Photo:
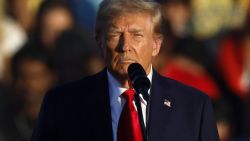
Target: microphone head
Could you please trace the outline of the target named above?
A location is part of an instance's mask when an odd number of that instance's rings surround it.
[[[150,87],[150,81],[147,77],[146,73],[142,66],[138,63],[133,63],[129,65],[128,70],[128,74],[134,88],[137,92],[141,92],[141,89],[147,90],[147,92]]]

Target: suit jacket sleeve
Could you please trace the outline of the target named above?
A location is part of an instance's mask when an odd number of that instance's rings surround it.
[[[213,108],[211,101],[208,97],[204,105],[202,113],[201,126],[200,137],[200,141],[219,141],[219,138],[216,124],[214,123],[216,123],[214,115]]]
[[[45,95],[42,105],[38,119],[37,124],[33,133],[32,137],[32,141],[55,141],[56,139],[56,120],[55,122],[56,108],[55,93],[54,93],[51,91]]]

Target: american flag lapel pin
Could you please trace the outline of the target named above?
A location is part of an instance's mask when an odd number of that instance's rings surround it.
[[[164,105],[170,108],[172,107],[172,105],[171,101],[170,101],[166,99],[164,101]]]

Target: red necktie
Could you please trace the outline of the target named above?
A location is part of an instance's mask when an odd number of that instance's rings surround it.
[[[133,103],[135,92],[133,89],[128,89],[130,90],[126,90],[122,95],[126,100],[126,102],[123,108],[123,110],[120,117],[118,127],[118,134],[117,141],[143,141],[143,139],[140,124],[138,116],[138,114]]]

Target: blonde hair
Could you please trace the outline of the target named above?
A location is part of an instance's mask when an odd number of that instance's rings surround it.
[[[108,22],[114,18],[124,14],[133,13],[145,13],[150,15],[151,16],[154,27],[154,35],[162,35],[162,29],[161,31],[162,25],[162,18],[161,14],[160,5],[157,3],[152,1],[138,0],[103,0],[99,7],[96,20],[96,38],[97,40],[101,37],[103,33],[103,29]]]

